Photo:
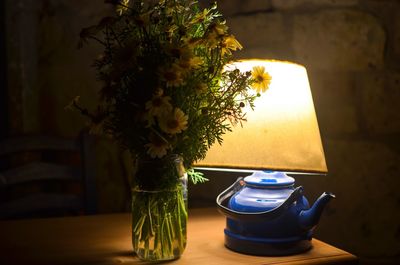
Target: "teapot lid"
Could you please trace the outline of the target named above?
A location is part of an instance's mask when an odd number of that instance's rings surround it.
[[[294,178],[287,176],[284,172],[274,171],[257,171],[252,174],[244,178],[245,183],[248,185],[259,187],[263,187],[267,188],[268,187],[275,188],[293,185],[295,181]]]

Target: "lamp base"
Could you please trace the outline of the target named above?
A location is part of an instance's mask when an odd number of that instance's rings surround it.
[[[275,240],[251,237],[247,237],[235,234],[226,229],[225,230],[225,246],[231,250],[245,254],[255,255],[262,256],[281,256],[297,254],[310,250],[312,248],[311,239],[292,239],[283,239]]]

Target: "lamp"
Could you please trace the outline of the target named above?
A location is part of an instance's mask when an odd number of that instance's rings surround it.
[[[227,225],[225,229],[225,245],[230,249],[247,254],[264,255],[284,255],[302,252],[311,248],[312,233],[326,204],[334,195],[326,192],[310,207],[307,200],[303,195],[303,187],[294,188],[294,179],[283,172],[327,173],[327,169],[316,116],[306,70],[303,66],[287,62],[272,60],[242,60],[229,65],[228,68],[236,68],[243,72],[250,71],[256,66],[262,66],[272,78],[268,90],[255,100],[254,112],[249,106],[245,111],[247,120],[242,126],[235,126],[232,132],[224,135],[223,145],[214,145],[208,152],[206,158],[195,166],[202,169],[242,169],[256,172],[245,178],[241,178],[217,197],[217,203],[221,212],[227,216]]]
[[[242,60],[227,66],[239,69],[241,72],[251,71],[254,66],[264,66],[272,78],[269,89],[256,99],[254,111],[247,105],[246,113],[247,121],[241,126],[234,127],[232,132],[223,136],[223,145],[215,145],[210,148],[205,159],[198,163],[197,167],[243,169],[259,169],[278,170],[294,172],[309,172],[326,173],[327,169],[316,116],[306,70],[303,66],[287,62],[271,60]]]

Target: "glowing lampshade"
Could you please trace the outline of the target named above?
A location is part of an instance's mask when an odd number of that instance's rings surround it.
[[[239,125],[234,127],[233,132],[223,135],[223,145],[215,144],[208,152],[206,158],[198,163],[197,167],[229,168],[236,169],[262,169],[295,172],[313,172],[326,173],[327,169],[316,116],[306,70],[303,66],[287,62],[271,60],[242,60],[227,66],[239,69],[244,72],[252,70],[254,66],[264,66],[266,70],[272,77],[269,89],[256,99],[254,111],[249,107],[245,110],[247,121],[243,123],[243,128]]]

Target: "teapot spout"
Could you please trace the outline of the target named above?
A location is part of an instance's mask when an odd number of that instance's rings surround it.
[[[314,228],[317,224],[324,209],[327,204],[331,199],[336,198],[334,197],[336,196],[331,193],[324,192],[316,201],[312,207],[310,209],[301,211],[299,215],[299,222],[301,227],[308,230]]]

